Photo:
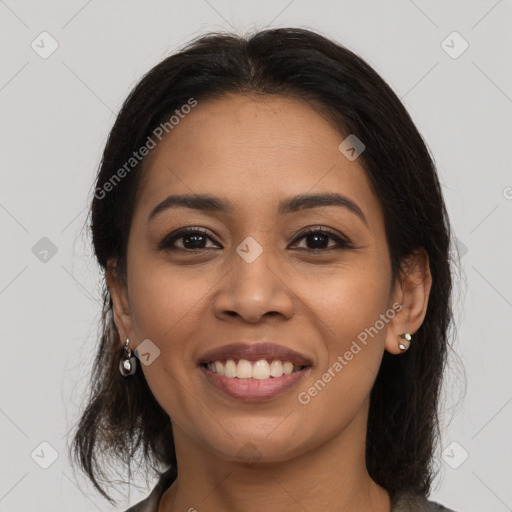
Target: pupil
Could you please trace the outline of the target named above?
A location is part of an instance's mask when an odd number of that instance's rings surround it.
[[[204,235],[198,234],[194,234],[192,235],[188,235],[183,238],[183,241],[184,247],[189,248],[205,248],[202,246],[196,245],[201,243],[201,239],[204,239]],[[191,244],[186,242],[190,240],[194,241]]]
[[[318,244],[313,247],[313,249],[324,248],[326,247],[327,236],[322,234],[313,234],[308,237],[310,240],[313,239],[317,242],[320,240],[320,243],[321,247],[318,246]]]

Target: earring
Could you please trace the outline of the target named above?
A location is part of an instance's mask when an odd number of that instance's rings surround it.
[[[402,353],[407,351],[410,345],[410,343],[412,339],[412,337],[410,333],[404,333],[399,336],[405,341],[399,343],[399,347],[402,352]]]
[[[137,364],[136,357],[132,353],[131,349],[129,347],[129,338],[127,338],[126,343],[122,350],[123,352],[119,364],[119,369],[120,373],[123,377],[127,377],[132,375],[136,372]]]

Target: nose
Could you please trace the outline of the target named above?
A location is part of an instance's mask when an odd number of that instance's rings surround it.
[[[264,316],[271,317],[282,317],[287,320],[293,316],[294,304],[294,296],[289,283],[287,283],[271,250],[265,249],[254,261],[248,262],[236,252],[233,253],[231,269],[219,284],[219,288],[214,297],[214,309],[217,317],[224,320],[235,317],[250,323],[259,323]]]

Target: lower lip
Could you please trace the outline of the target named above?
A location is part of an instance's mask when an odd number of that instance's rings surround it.
[[[290,374],[279,377],[272,377],[264,380],[250,379],[228,378],[210,370],[203,366],[199,366],[203,373],[211,384],[233,398],[244,401],[257,401],[271,399],[287,391],[297,384],[312,367],[308,367]]]

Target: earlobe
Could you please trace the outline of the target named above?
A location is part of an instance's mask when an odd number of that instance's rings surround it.
[[[132,324],[133,326],[131,311],[128,298],[127,286],[123,279],[118,275],[115,263],[113,264],[109,261],[105,275],[109,292],[111,296],[113,304],[113,318],[121,340],[124,340],[132,335]]]
[[[406,352],[414,341],[414,334],[421,326],[426,314],[432,281],[428,255],[424,249],[418,249],[403,260],[400,273],[395,284],[395,289],[393,295],[393,300],[398,302],[402,305],[401,309],[389,323],[385,344],[386,350],[394,355]]]

